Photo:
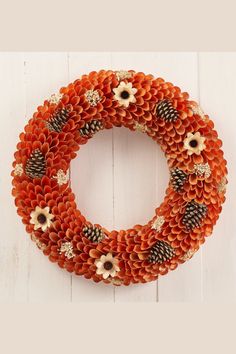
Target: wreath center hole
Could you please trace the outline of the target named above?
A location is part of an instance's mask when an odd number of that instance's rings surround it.
[[[106,129],[98,132],[88,141],[86,145],[81,146],[77,156],[71,163],[71,186],[76,198],[77,207],[86,218],[89,221],[93,224],[98,224],[106,228],[110,231],[114,229],[118,230],[130,228],[137,224],[145,225],[154,216],[155,210],[163,200],[169,180],[169,171],[167,166],[167,162],[160,148],[160,146],[144,133],[138,132],[132,132],[126,128],[122,127],[120,128]]]

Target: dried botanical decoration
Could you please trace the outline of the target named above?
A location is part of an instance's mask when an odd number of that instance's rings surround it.
[[[116,71],[115,73],[118,80],[119,81],[120,81],[131,78],[133,76],[132,72],[121,70],[120,71]]]
[[[150,250],[149,259],[148,257],[149,262],[154,263],[158,263],[160,264],[169,260],[173,258],[175,255],[174,249],[166,242],[162,241],[157,241],[156,243]]]
[[[135,103],[136,101],[135,94],[137,93],[137,89],[135,88],[133,88],[132,83],[125,83],[123,80],[116,89],[115,87],[113,90],[114,94],[115,92],[114,99],[118,101],[121,106],[128,107],[130,103]]]
[[[192,201],[188,203],[186,209],[183,219],[183,223],[186,227],[187,231],[190,231],[194,229],[195,228],[200,226],[207,213],[207,206],[203,204],[199,204],[194,201]]]
[[[192,258],[196,251],[197,250],[191,250],[191,249],[187,251],[181,258],[183,261],[187,261]]]
[[[46,249],[46,244],[45,244],[42,242],[37,238],[36,237],[34,233],[32,233],[31,236],[32,241],[35,242],[38,248],[43,251],[44,250]]]
[[[25,170],[26,175],[31,178],[41,178],[45,175],[46,171],[46,163],[44,154],[38,149],[35,149],[31,154],[29,159],[27,160]]]
[[[64,108],[55,112],[46,123],[46,125],[50,131],[61,132],[67,121],[69,117],[69,110],[65,108]]]
[[[168,99],[164,99],[157,104],[156,109],[156,113],[157,117],[159,117],[163,119],[167,122],[173,122],[177,120],[179,116],[179,112],[174,108],[172,104]]]
[[[58,93],[56,94],[52,94],[49,99],[49,101],[48,99],[49,103],[54,104],[58,104],[63,96],[62,94]]]
[[[97,90],[88,90],[85,94],[85,96],[87,100],[92,107],[97,105],[101,100],[101,98]]]
[[[63,242],[60,248],[59,253],[62,254],[64,253],[66,258],[70,259],[74,257],[75,255],[73,250],[73,246],[71,242],[65,242],[64,244]]]
[[[104,233],[100,227],[92,226],[85,226],[83,229],[83,234],[92,242],[97,243],[101,241],[105,237]]]
[[[111,281],[109,282],[116,286],[119,286],[123,284],[123,280],[119,278],[110,278],[109,280]]]
[[[198,115],[204,120],[205,120],[205,114],[201,107],[200,106],[200,105],[195,102],[192,102],[190,106],[192,110],[193,114]]]
[[[115,277],[120,270],[119,266],[118,265],[118,260],[110,253],[106,254],[108,255],[103,255],[98,259],[95,260],[95,264],[97,268],[96,272],[98,275],[102,275],[103,278],[106,279],[109,277]]]
[[[88,122],[87,122],[84,127],[80,129],[80,133],[82,135],[80,136],[91,137],[97,132],[102,129],[103,129],[103,124],[101,120],[93,120]]]
[[[40,228],[43,230],[41,231],[46,231],[47,228],[49,228],[52,222],[52,220],[54,217],[51,213],[50,215],[50,211],[49,207],[41,208],[38,206],[37,206],[34,211],[31,212],[30,215],[31,218],[29,223],[34,225],[34,230],[36,230]]]
[[[210,167],[208,163],[204,163],[206,164],[194,164],[194,173],[199,176],[201,177],[205,176],[203,177],[208,178],[211,176],[211,171]]]
[[[16,176],[20,176],[22,175],[24,171],[23,169],[23,165],[21,162],[20,164],[16,164],[14,170],[14,175]]]
[[[187,137],[184,140],[184,149],[186,149],[188,154],[188,155],[197,154],[195,155],[200,155],[201,151],[203,151],[206,147],[204,143],[205,141],[205,137],[202,137],[199,132],[197,132],[193,134],[191,133],[187,133]]]
[[[171,179],[171,183],[175,191],[180,192],[182,190],[185,183],[188,177],[186,173],[178,168],[175,168],[170,171]]]
[[[221,181],[218,185],[218,186],[217,188],[219,193],[225,193],[226,191],[227,180],[225,176],[224,176]]]
[[[160,231],[163,224],[164,224],[165,220],[164,216],[157,216],[152,225],[152,229],[154,229],[158,232]]]
[[[144,125],[137,122],[135,122],[134,129],[137,131],[139,131],[143,133],[147,132],[148,129],[147,126]]]
[[[191,257],[193,252],[197,251],[211,233],[222,209],[227,181],[227,165],[217,133],[210,118],[201,111],[197,104],[189,100],[188,94],[169,82],[140,72],[101,70],[85,75],[59,90],[60,94],[46,100],[37,109],[21,134],[14,157],[12,176],[12,192],[17,210],[29,234],[35,234],[33,238],[37,245],[50,260],[68,271],[96,282],[126,286],[132,284],[150,282],[176,268]],[[93,225],[78,209],[74,193],[69,183],[68,173],[71,161],[75,158],[80,148],[101,129],[109,129],[115,127],[122,127],[143,132],[161,147],[165,154],[170,172],[170,178],[164,199],[160,206],[156,208],[154,217],[143,225],[138,223],[128,229],[114,230],[110,231],[97,224]],[[127,213],[132,213],[133,207],[132,203],[127,206]],[[85,195],[92,192],[92,188],[85,191]],[[88,169],[87,176],[92,172]]]
[[[53,176],[53,178],[57,180],[58,185],[60,186],[64,184],[68,183],[69,177],[69,171],[66,172],[66,173],[61,169],[60,168],[57,172],[56,176]]]

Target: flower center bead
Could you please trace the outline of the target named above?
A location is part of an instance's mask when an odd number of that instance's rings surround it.
[[[189,145],[193,148],[197,147],[198,143],[197,140],[194,139],[190,141],[189,144]]]
[[[103,266],[105,270],[111,270],[113,267],[113,263],[109,261],[106,261]]]
[[[128,99],[130,95],[128,91],[124,90],[125,91],[122,91],[120,95],[122,99]]]
[[[44,224],[46,221],[46,216],[43,214],[39,214],[37,218],[37,219],[40,224]]]

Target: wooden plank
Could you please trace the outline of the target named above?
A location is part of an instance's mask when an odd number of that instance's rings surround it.
[[[236,262],[235,251],[236,247],[235,228],[236,193],[235,180],[236,149],[235,140],[236,133],[235,114],[236,80],[236,53],[199,53],[199,59],[200,81],[200,96],[202,108],[206,111],[215,123],[215,128],[223,142],[223,150],[228,161],[229,173],[228,177],[229,183],[227,187],[226,198],[226,202],[223,206],[223,211],[213,231],[212,237],[208,239],[203,247],[203,295],[204,301],[210,302],[219,301],[235,301],[236,295]]]
[[[82,147],[78,154],[78,158],[73,161],[71,165],[71,178],[72,188],[75,194],[78,207],[86,217],[89,220],[94,223],[98,223],[107,228],[111,229],[113,225],[113,171],[112,167],[113,163],[112,148],[112,130],[99,132],[89,141],[87,145]],[[69,67],[70,81],[73,81],[82,75],[90,72],[94,70],[106,69],[110,68],[110,53],[90,53],[69,53]],[[110,302],[114,300],[114,291],[113,286],[109,286],[102,284],[97,284],[77,276],[73,276],[72,281],[72,298],[73,302],[86,301],[95,301]]]
[[[137,71],[142,71],[146,73],[151,73],[157,77],[163,77],[166,81],[170,81],[184,90],[188,91],[193,99],[197,99],[198,95],[197,66],[197,55],[193,53],[147,53],[114,53],[112,59],[113,69],[133,69]],[[201,255],[197,255],[195,259],[191,261],[191,267],[186,265],[165,277],[161,278],[158,283],[158,294],[156,295],[155,284],[150,284],[152,289],[141,286],[139,291],[143,294],[138,298],[153,301],[154,301],[157,295],[159,301],[191,301],[201,299]],[[154,168],[156,172],[144,174],[142,170],[142,184],[149,190],[144,193],[153,193],[151,198],[147,201],[145,210],[149,210],[148,207],[153,205],[158,206],[163,198],[169,175],[165,160],[159,149],[155,146],[150,148],[156,151],[155,161],[150,156],[148,161]],[[129,289],[120,288],[116,290],[116,300],[125,301],[129,296]],[[140,157],[140,165],[144,160]],[[132,194],[132,186],[130,186],[131,192]],[[152,152],[148,155],[152,156]],[[153,202],[153,196],[155,197]]]
[[[156,197],[156,176],[157,172],[155,167],[156,157],[156,146],[154,142],[144,134],[131,132],[125,128],[115,128],[114,131],[114,225],[115,229],[125,229],[133,227],[136,224],[144,224],[152,218],[156,204],[155,205]],[[145,285],[141,284],[125,287],[120,287],[115,289],[115,298],[117,302],[122,301],[155,301],[157,294],[156,281]]]
[[[68,68],[67,53],[25,53],[25,79],[26,101],[26,111],[27,121],[31,117],[33,113],[40,104],[53,93],[57,93],[61,86],[68,82]],[[31,243],[30,246],[29,290],[29,302],[69,302],[71,297],[71,275],[65,271],[61,270],[58,266],[51,264],[45,256],[39,252],[35,244]],[[22,129],[24,124],[22,123]]]
[[[0,205],[0,211],[2,219],[1,227],[0,248],[0,302],[27,302],[28,296],[28,273],[29,267],[28,250],[30,241],[21,222],[20,218],[17,214],[13,199],[11,195],[11,182],[12,178],[10,174],[12,170],[13,155],[15,151],[19,136],[25,121],[25,101],[24,78],[24,58],[22,54],[18,53],[0,53],[0,71],[1,85],[0,89],[1,105],[1,131],[0,148],[1,152],[0,157],[1,172]]]
[[[198,254],[194,256],[192,260],[180,266],[174,272],[170,272],[167,276],[160,277],[158,284],[158,298],[160,302],[174,302],[179,301],[183,302],[194,301],[200,301],[202,295],[201,270],[202,272],[201,259],[201,249]],[[175,85],[180,87],[182,91],[187,91],[190,95],[191,99],[198,100],[198,82],[197,59],[197,53],[169,53],[164,53],[152,54],[150,59],[154,62],[157,69],[157,75],[162,77],[167,81],[173,82]],[[162,192],[167,184],[168,177],[167,174],[164,179],[158,181],[158,186]],[[161,167],[160,171],[161,177],[163,169]],[[158,195],[159,199],[161,196],[159,193]]]
[[[173,272],[171,272],[166,276],[160,278],[158,285],[158,298],[160,302],[187,301],[197,301],[201,300],[201,250],[200,253],[193,258],[190,262],[186,263]],[[158,75],[180,87],[184,91],[188,91],[192,99],[198,99],[197,64],[197,55],[194,53],[158,53],[156,62],[158,67]],[[158,187],[163,191],[165,183],[163,178],[158,181]],[[165,175],[165,182],[168,177]],[[159,199],[161,196],[159,192]]]
[[[153,217],[154,211],[157,205],[157,200],[156,196],[157,192],[157,176],[156,161],[158,148],[154,142],[145,134],[138,132],[134,133],[125,128],[114,128],[114,228],[119,230],[133,227],[136,224],[144,224]],[[141,284],[125,287],[117,287],[115,290],[115,302],[121,302],[156,301],[157,297],[157,282],[153,282],[145,285]],[[123,70],[132,69],[148,73],[152,71],[152,68],[145,53],[112,53],[112,70]]]

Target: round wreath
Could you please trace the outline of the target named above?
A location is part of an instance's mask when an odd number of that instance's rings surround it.
[[[212,231],[220,213],[225,199],[226,176],[227,172],[226,163],[221,149],[222,143],[219,139],[213,123],[196,102],[188,100],[189,95],[170,83],[158,78],[138,72],[130,71],[110,71],[101,70],[82,77],[66,87],[61,88],[60,93],[53,95],[40,106],[21,134],[13,165],[13,193],[18,212],[26,226],[26,230],[37,245],[49,259],[68,271],[92,279],[96,282],[102,281],[116,285],[153,281],[192,257]],[[132,229],[117,231],[109,231],[97,224],[93,225],[87,220],[76,207],[75,197],[70,187],[68,172],[70,161],[76,157],[76,151],[101,129],[109,129],[114,126],[119,127],[124,126],[133,131],[138,130],[143,132],[159,143],[166,156],[170,172],[170,179],[164,200],[156,210],[154,218],[145,225],[135,225]]]

